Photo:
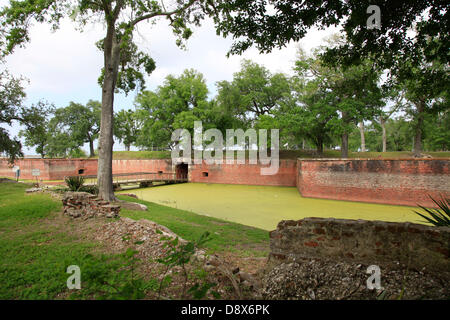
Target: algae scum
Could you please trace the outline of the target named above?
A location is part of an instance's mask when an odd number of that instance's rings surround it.
[[[274,230],[280,220],[297,220],[307,217],[314,217],[350,219],[379,220],[395,222],[411,222],[420,223],[420,218],[413,211],[414,207],[384,205],[355,202],[305,198],[301,196],[295,187],[281,187],[215,184],[194,183],[185,183],[132,190],[140,199],[200,214],[243,224],[267,230]],[[130,190],[122,192],[129,194]]]

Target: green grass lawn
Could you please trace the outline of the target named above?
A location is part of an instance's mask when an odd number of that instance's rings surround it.
[[[162,159],[171,158],[171,152],[169,151],[114,151],[113,155],[113,159],[118,160],[139,159]]]
[[[87,239],[86,235],[79,231],[82,221],[68,219],[57,212],[61,210],[61,202],[52,199],[48,194],[26,194],[24,190],[30,186],[20,183],[0,183],[0,299],[70,299],[115,298],[116,290],[105,283],[115,284],[117,288],[128,283],[131,273],[123,268],[127,260],[125,254],[112,254],[104,250],[102,244]],[[265,255],[268,250],[268,233],[262,230],[199,215],[151,203],[140,201],[149,207],[149,212],[122,210],[121,215],[136,219],[147,218],[168,227],[187,240],[196,240],[206,231],[211,232],[212,240],[205,245],[210,252],[230,250],[237,254],[257,256]],[[82,272],[82,290],[74,292],[67,289],[66,282],[69,275],[66,271],[69,265],[78,265]],[[136,201],[136,199],[120,196],[129,200]],[[95,232],[95,230],[85,230],[82,232]],[[110,223],[110,219],[102,223]]]
[[[129,193],[133,193],[142,199],[163,205],[196,213],[265,230],[274,230],[281,220],[297,220],[308,217],[377,220],[397,222],[403,222],[408,221],[418,223],[422,219],[413,212],[413,207],[387,205],[345,201],[308,198],[302,197],[295,187],[252,186],[244,185],[211,184],[199,183],[187,183],[123,191]]]
[[[82,284],[83,290],[77,293],[79,298],[89,298],[96,297],[103,290],[97,281],[103,277],[109,279],[118,275],[125,277],[125,273],[117,273],[123,262],[122,255],[110,255],[95,253],[99,247],[98,244],[86,241],[69,231],[74,227],[72,222],[61,224],[56,212],[61,209],[61,203],[52,199],[48,194],[37,194],[27,195],[24,190],[30,186],[22,184],[8,183],[0,183],[0,299],[48,299],[69,298],[72,292],[68,291],[66,283],[69,276],[66,272],[68,265],[78,265],[83,272]]]

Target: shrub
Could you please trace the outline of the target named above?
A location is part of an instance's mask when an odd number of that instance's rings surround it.
[[[98,196],[99,190],[97,185],[88,185],[84,186],[80,187],[79,191],[87,192]]]
[[[419,207],[425,211],[423,214],[416,211],[413,211],[427,221],[435,226],[450,226],[450,199],[442,197],[442,200],[435,200],[430,195],[430,199],[437,205],[439,209],[429,209],[419,205]],[[428,214],[429,216],[424,215]]]
[[[70,176],[65,178],[65,182],[71,191],[80,191],[80,189],[83,185],[85,181],[84,177],[82,176]]]

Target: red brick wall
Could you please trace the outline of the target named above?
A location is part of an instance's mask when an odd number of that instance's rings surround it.
[[[149,172],[156,172],[163,171],[164,173],[171,172],[175,172],[175,168],[172,168],[172,163],[171,159],[145,159],[141,160],[114,160],[112,165],[113,169],[113,173],[126,173]]]
[[[438,198],[441,194],[450,198],[450,159],[425,159],[365,160],[360,159],[346,160],[307,159],[303,160],[280,160],[279,172],[275,175],[260,175],[261,165],[242,164],[198,165],[189,165],[189,181],[194,182],[236,184],[281,186],[296,186],[303,196],[308,197],[415,206],[419,203],[428,206],[432,205],[428,195]],[[97,171],[97,159],[23,159],[16,162],[21,170],[21,179],[33,179],[31,169],[40,169],[41,173],[40,180],[61,180],[68,175],[77,175],[80,169],[84,170],[83,175],[95,175]],[[147,160],[113,160],[113,173],[144,172],[175,172],[170,159]],[[14,177],[12,170],[6,159],[0,159],[0,176]],[[208,173],[207,177],[203,175],[204,171]]]
[[[62,180],[65,176],[74,175],[79,175],[79,170],[83,169],[83,175],[96,175],[97,171],[98,163],[97,159],[22,159],[17,161],[13,164],[20,167],[21,171],[20,179],[33,179],[31,172],[32,169],[40,169],[41,176],[39,178],[43,180]],[[113,160],[113,173],[144,172],[156,172],[160,171],[167,172],[174,172],[170,159],[154,160]],[[0,159],[0,176],[11,177],[15,177],[12,167],[6,159]]]
[[[360,159],[344,160],[298,159],[297,164],[298,169],[297,176],[297,188],[304,197],[322,198],[402,205],[416,206],[418,204],[433,205],[427,194],[437,198],[442,194],[450,198],[450,161],[446,159],[408,159],[364,160]]]
[[[78,175],[97,175],[97,160],[95,159],[45,159],[44,162],[48,164],[49,180],[62,180],[65,176]],[[79,174],[79,170],[83,170],[83,174]]]
[[[79,170],[83,169],[84,171],[82,175],[91,175],[97,173],[97,159],[20,159],[13,164],[20,167],[20,179],[36,179],[32,175],[32,169],[40,169],[40,174],[39,179],[46,180],[62,180],[65,176],[72,175],[78,175]],[[15,177],[15,175],[12,171],[12,167],[6,159],[0,159],[0,176]]]
[[[31,175],[31,169],[40,169],[41,174],[40,178],[45,180],[49,180],[48,162],[45,162],[41,159],[28,159],[24,160],[18,160],[13,164],[20,167],[20,179],[31,179],[35,178]],[[7,159],[0,159],[0,177],[8,177],[15,178],[15,174],[12,170],[12,165],[8,163]]]
[[[204,163],[200,165],[190,165],[189,181],[193,182],[214,183],[233,184],[260,185],[279,186],[296,186],[296,160],[280,160],[280,164],[278,173],[274,175],[261,175],[260,171],[262,167],[259,163],[254,165],[250,164],[232,164],[210,165]],[[202,174],[205,172],[209,173],[207,177]]]

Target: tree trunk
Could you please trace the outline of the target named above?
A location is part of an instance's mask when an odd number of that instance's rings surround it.
[[[323,139],[321,138],[317,138],[316,145],[317,149],[317,153],[320,155],[324,154],[323,153]]]
[[[344,158],[348,158],[348,134],[349,133],[345,132],[341,135],[341,157]],[[347,125],[349,122],[346,112],[342,111],[342,120],[345,125]]]
[[[364,131],[364,123],[362,122],[360,122],[359,125],[360,134],[361,138],[361,152],[366,152],[365,138]]]
[[[386,134],[385,120],[382,116],[380,119],[380,123],[382,130],[382,152],[386,152],[387,139]]]
[[[343,133],[341,137],[342,140],[341,145],[341,157],[344,158],[348,158],[348,133]]]
[[[90,157],[94,157],[95,155],[94,143],[93,139],[90,138],[89,140],[90,156]]]
[[[130,151],[130,145],[125,145],[125,147],[126,151]]]
[[[414,157],[420,157],[422,152],[422,134],[424,118],[425,103],[421,100],[417,105],[417,121],[415,131],[413,154]]]
[[[98,177],[99,197],[106,201],[110,201],[115,200],[113,187],[112,166],[113,136],[113,112],[114,94],[117,78],[118,69],[120,58],[120,47],[117,41],[113,22],[108,25],[107,35],[104,41],[104,79],[102,87],[102,100],[101,121],[98,151],[99,149],[98,172]]]
[[[319,155],[323,155],[323,149],[324,151],[323,147],[323,143],[321,143],[317,146],[318,152]]]

